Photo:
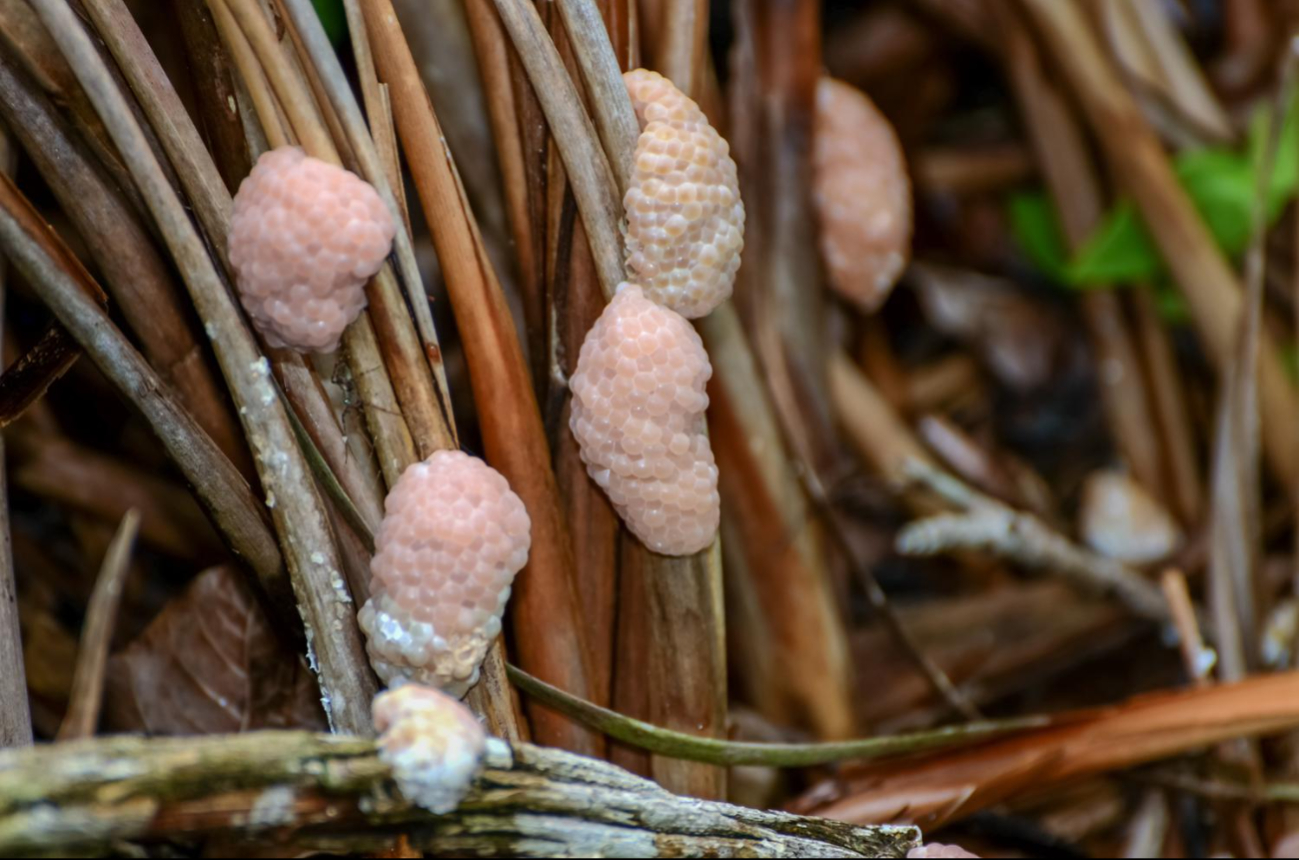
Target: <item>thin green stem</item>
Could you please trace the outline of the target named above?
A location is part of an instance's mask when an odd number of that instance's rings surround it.
[[[506,668],[510,679],[520,690],[544,704],[616,740],[663,756],[723,766],[805,767],[855,759],[871,759],[965,745],[994,737],[1047,726],[1050,720],[1039,717],[976,723],[904,735],[826,743],[794,744],[740,742],[704,738],[664,729],[601,707],[572,696],[510,665]]]

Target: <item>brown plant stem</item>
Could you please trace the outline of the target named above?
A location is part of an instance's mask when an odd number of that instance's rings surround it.
[[[355,611],[345,588],[338,588],[341,565],[323,505],[299,449],[281,401],[272,388],[268,363],[258,352],[189,217],[163,173],[129,107],[74,13],[62,0],[38,0],[33,5],[61,49],[110,132],[189,286],[194,303],[209,330],[223,371],[239,411],[272,512],[292,584],[302,612],[333,725],[343,731],[366,733],[371,730],[368,706],[375,687],[355,621]],[[186,456],[176,458],[184,466]]]
[[[622,208],[618,190],[620,183],[608,159],[599,147],[594,125],[582,106],[581,99],[557,49],[535,7],[529,0],[494,0],[502,21],[512,40],[553,133],[558,129],[573,129],[573,134],[557,133],[555,140],[588,235],[600,280],[606,299],[611,298],[617,287],[625,278],[623,243],[617,227],[622,217]],[[626,152],[625,144],[617,151]]]
[[[5,465],[5,440],[0,436],[0,748],[28,746],[32,743],[32,730],[18,609],[11,531],[8,478]],[[16,150],[6,129],[0,125],[0,175],[9,176],[14,170]],[[8,267],[5,257],[0,253],[0,340],[5,329]]]
[[[363,7],[380,76],[390,87],[397,126],[430,228],[465,348],[475,400],[479,407],[486,458],[502,472],[522,499],[534,523],[530,561],[518,578],[512,608],[519,661],[528,671],[576,695],[590,695],[590,658],[572,575],[572,549],[536,397],[513,322],[464,193],[451,155],[445,148],[439,125],[390,0],[364,0]],[[591,752],[599,751],[601,741],[588,731],[548,710],[535,708],[531,712],[535,737],[541,742]]]
[[[97,728],[102,702],[105,676],[113,632],[126,578],[130,571],[131,555],[139,529],[140,516],[132,509],[124,517],[109,547],[98,576],[88,607],[68,708],[57,736],[59,742],[93,737]]]

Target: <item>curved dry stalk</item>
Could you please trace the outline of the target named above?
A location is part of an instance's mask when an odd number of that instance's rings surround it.
[[[623,242],[617,226],[622,219],[622,204],[617,190],[621,183],[616,179],[608,159],[598,145],[595,127],[582,105],[580,96],[542,20],[530,0],[494,0],[499,15],[512,40],[553,133],[590,242],[602,288],[608,300],[625,278]],[[572,128],[572,135],[562,132]],[[617,152],[626,151],[623,144]]]
[[[123,95],[115,87],[103,61],[65,0],[37,0],[33,5],[67,59],[112,136],[186,280],[197,310],[209,329],[218,358],[242,418],[281,541],[290,576],[307,628],[308,640],[321,681],[327,712],[338,729],[365,734],[371,730],[368,706],[376,686],[364,652],[351,601],[341,583],[341,564],[325,511],[295,439],[283,405],[271,384],[269,364],[259,353],[176,193],[167,181]]]
[[[139,531],[140,517],[138,511],[130,510],[123,519],[109,547],[101,568],[88,606],[68,708],[56,738],[61,741],[84,739],[94,736],[99,721],[106,670],[116,618],[126,578],[130,571],[131,554]]]
[[[5,465],[5,440],[0,436],[0,748],[26,746],[32,743],[32,734],[22,642],[18,613],[11,539],[8,480]],[[5,128],[0,127],[0,175],[9,176],[13,171],[16,151]],[[0,340],[3,336],[7,294],[6,284],[8,269],[4,257],[0,254]]]
[[[520,660],[532,672],[577,695],[590,695],[590,660],[572,576],[572,549],[539,409],[513,322],[437,120],[390,0],[364,0],[363,9],[380,76],[390,87],[397,126],[434,241],[464,345],[475,401],[479,405],[486,458],[507,478],[532,517],[533,539],[530,561],[517,580],[512,610]],[[552,712],[533,711],[534,726],[538,740],[581,750],[599,749],[597,737]]]

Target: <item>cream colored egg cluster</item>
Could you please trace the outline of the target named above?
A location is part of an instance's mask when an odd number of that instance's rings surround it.
[[[372,595],[358,616],[373,667],[387,684],[413,680],[462,697],[477,680],[480,664],[501,629],[501,620],[516,573],[526,565],[530,544],[530,519],[519,497],[511,490],[505,478],[482,461],[458,451],[442,451],[406,470],[387,498],[385,517],[376,536],[376,553],[372,561]]]
[[[486,749],[486,733],[474,715],[459,701],[437,690],[411,684],[378,695],[373,704],[372,713],[376,729],[380,734],[378,744],[380,759],[392,769],[394,779],[403,796],[412,803],[435,814],[446,814],[455,810],[466,795],[481,764]]]
[[[228,249],[242,303],[253,323],[272,346],[319,352],[335,350],[343,332],[366,307],[365,284],[382,268],[397,229],[388,207],[370,185],[346,170],[310,157],[295,147],[282,147],[263,154],[235,196]]]
[[[867,313],[880,308],[908,264],[913,221],[911,191],[901,146],[889,122],[863,93],[847,84],[827,77],[818,82],[813,155],[814,175],[814,196],[820,224],[820,245],[830,284],[840,294]]]
[[[652,551],[670,555],[691,555],[711,545],[719,520],[718,472],[705,430],[704,415],[709,400],[704,388],[713,371],[699,335],[681,316],[650,301],[638,286],[624,284],[586,337],[570,385],[573,396],[570,424],[591,478],[604,490],[631,531]]]
[[[624,76],[642,131],[637,144],[630,186],[623,200],[627,223],[626,241],[630,274],[651,299],[691,319],[704,316],[731,295],[743,245],[745,213],[739,193],[736,166],[730,156],[728,143],[714,130],[698,106],[661,75],[640,68]]]

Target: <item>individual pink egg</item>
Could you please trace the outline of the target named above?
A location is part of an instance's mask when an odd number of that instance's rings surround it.
[[[690,319],[704,316],[731,295],[743,245],[745,211],[739,192],[736,167],[726,142],[712,127],[700,108],[668,80],[655,72],[639,69],[623,75],[642,129],[637,145],[629,189],[623,198],[628,227],[626,237],[629,272],[649,298]]]
[[[413,680],[462,697],[477,680],[480,664],[501,629],[501,620],[516,574],[526,565],[530,544],[530,519],[519,497],[511,490],[505,478],[482,461],[459,451],[442,451],[406,470],[386,500],[386,513],[376,537],[376,553],[372,561],[371,597],[358,615],[373,667],[387,684]]]
[[[824,76],[818,83],[813,154],[814,198],[819,219],[821,251],[831,288],[866,312],[873,312],[881,306],[908,265],[913,221],[911,190],[901,147],[891,125],[864,93],[842,82]]]
[[[229,236],[229,255],[243,308],[271,346],[326,353],[336,349],[341,336],[366,306],[365,285],[381,268],[390,250],[397,226],[387,206],[372,186],[344,169],[310,157],[295,147],[282,147],[263,154],[235,196]]]
[[[715,537],[720,517],[718,472],[705,430],[706,384],[713,371],[699,335],[682,316],[647,299],[639,286],[624,284],[586,337],[570,385],[573,397],[570,424],[590,476],[606,493],[628,527],[650,550],[667,555],[689,555],[708,547]]]

